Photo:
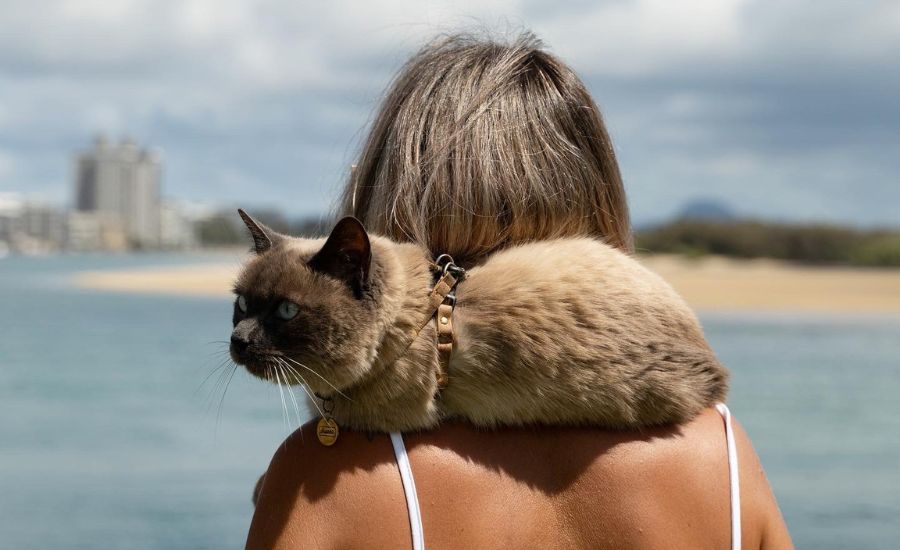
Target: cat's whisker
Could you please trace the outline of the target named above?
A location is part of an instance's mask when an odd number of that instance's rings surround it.
[[[294,368],[282,360],[281,362],[284,368],[288,370],[297,380],[296,385],[300,385],[305,390],[307,390],[306,386],[308,385],[304,377]],[[316,405],[315,400],[310,396],[314,406]],[[306,391],[307,395],[309,395],[309,391]]]
[[[233,378],[236,371],[238,367],[236,364],[233,364],[230,374],[226,383],[217,409],[216,428],[216,434],[220,423],[222,409],[230,383]]]
[[[295,409],[296,418],[298,423],[298,427],[302,426],[302,419],[300,413],[300,408],[295,396],[291,388],[291,385],[286,383],[285,385]],[[288,365],[279,359],[279,363],[284,367],[290,370],[295,373]],[[288,376],[285,376],[286,381]]]
[[[286,388],[287,387],[292,397],[292,401],[294,402],[295,406],[295,411],[297,412],[298,424],[298,428],[302,427],[302,419],[300,418],[300,414],[299,407],[293,393],[290,389],[290,384],[286,384]],[[296,374],[298,374],[285,363],[279,359],[283,366],[288,368]],[[303,441],[303,431],[299,430],[301,441]]]
[[[300,378],[301,382],[300,386],[306,393],[313,405],[316,409],[320,416],[324,418],[326,416],[323,410],[319,406],[316,399],[312,394],[308,388],[308,385],[304,377],[300,373],[295,371],[295,374]]]
[[[301,374],[297,369],[288,364],[281,358],[280,361],[284,368],[288,370],[295,378],[294,385],[302,385],[306,384],[305,378]]]
[[[283,365],[294,375],[295,379],[295,384],[298,385],[305,383],[305,378],[303,378],[301,374],[297,369],[292,366],[288,364],[283,362]]]
[[[223,358],[219,363],[219,364],[212,368],[210,372],[203,379],[195,390],[193,395],[195,396],[201,391],[203,387],[216,372],[223,368],[227,367],[230,358]]]
[[[283,356],[283,358],[300,367],[315,375],[333,389],[340,395],[348,400],[352,401],[352,399],[348,396],[339,390],[333,383],[329,382],[326,378],[309,367],[287,356]]]
[[[206,400],[206,412],[210,412],[215,402],[215,397],[219,392],[219,391],[229,374],[227,367],[227,363],[223,362],[223,364],[215,370],[219,371],[213,386]]]
[[[272,367],[268,367],[271,371],[273,377],[272,382],[276,384],[283,403],[283,395],[281,386],[280,379],[278,372],[275,366],[270,366]],[[282,422],[284,427],[286,427],[286,423],[284,415],[284,409],[282,406]]]
[[[289,432],[289,425],[287,409],[284,393],[282,387],[281,379],[279,373],[278,367],[276,364],[273,369],[281,398],[283,417],[283,422],[285,426],[285,430]]]
[[[320,416],[325,419],[326,415],[319,406],[315,398],[307,387],[305,382],[299,386],[306,392],[306,393],[316,409]]]

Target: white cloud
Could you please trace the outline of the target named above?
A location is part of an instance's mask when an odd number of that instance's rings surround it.
[[[632,2],[600,2],[581,13],[560,13],[546,24],[538,26],[554,48],[581,70],[597,74],[632,75],[645,74],[668,69],[671,65],[732,54],[740,48],[739,16],[744,0],[709,0],[682,2],[674,2],[663,0],[639,0]]]
[[[11,177],[15,171],[15,162],[14,157],[10,152],[0,149],[0,185],[6,186],[10,184]]]
[[[238,200],[246,196],[289,194],[292,211],[325,209],[349,162],[354,143],[394,70],[429,36],[463,27],[481,27],[509,34],[530,27],[582,75],[600,101],[618,146],[637,212],[648,217],[706,190],[738,198],[746,208],[764,213],[777,211],[766,198],[785,185],[798,213],[856,219],[863,211],[885,220],[897,212],[871,198],[898,176],[900,164],[885,152],[900,147],[899,107],[900,8],[893,2],[848,5],[835,1],[760,2],[744,0],[614,0],[557,4],[524,0],[422,2],[409,0],[376,3],[222,0],[31,0],[0,0],[0,85],[5,91],[0,113],[0,145],[16,168],[16,185],[58,190],[68,185],[71,151],[87,144],[93,133],[129,134],[166,149],[166,192],[194,199]],[[818,182],[842,179],[866,189],[851,196],[820,196]],[[864,165],[866,183],[854,177]]]

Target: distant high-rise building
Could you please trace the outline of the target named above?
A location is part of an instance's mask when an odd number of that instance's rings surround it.
[[[110,144],[102,137],[97,139],[93,149],[77,155],[75,175],[75,209],[82,212],[91,212],[121,225],[130,244],[142,248],[157,248],[160,244],[161,233],[160,224],[161,208],[160,193],[161,161],[157,153],[139,147],[131,140],[124,140],[118,144]]]

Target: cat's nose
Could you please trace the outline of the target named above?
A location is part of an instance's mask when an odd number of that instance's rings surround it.
[[[233,350],[238,353],[243,353],[249,345],[248,341],[243,339],[236,335],[232,334],[230,341]]]

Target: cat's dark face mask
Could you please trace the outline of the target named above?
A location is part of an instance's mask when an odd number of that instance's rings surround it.
[[[338,371],[332,365],[346,365],[348,354],[358,354],[359,340],[371,307],[368,282],[371,252],[368,236],[360,223],[352,217],[341,220],[324,243],[320,240],[297,239],[279,235],[240,212],[253,237],[255,256],[247,263],[236,284],[230,352],[232,359],[256,376],[275,382],[304,385],[327,394],[332,390],[352,385],[362,373],[345,368]]]

